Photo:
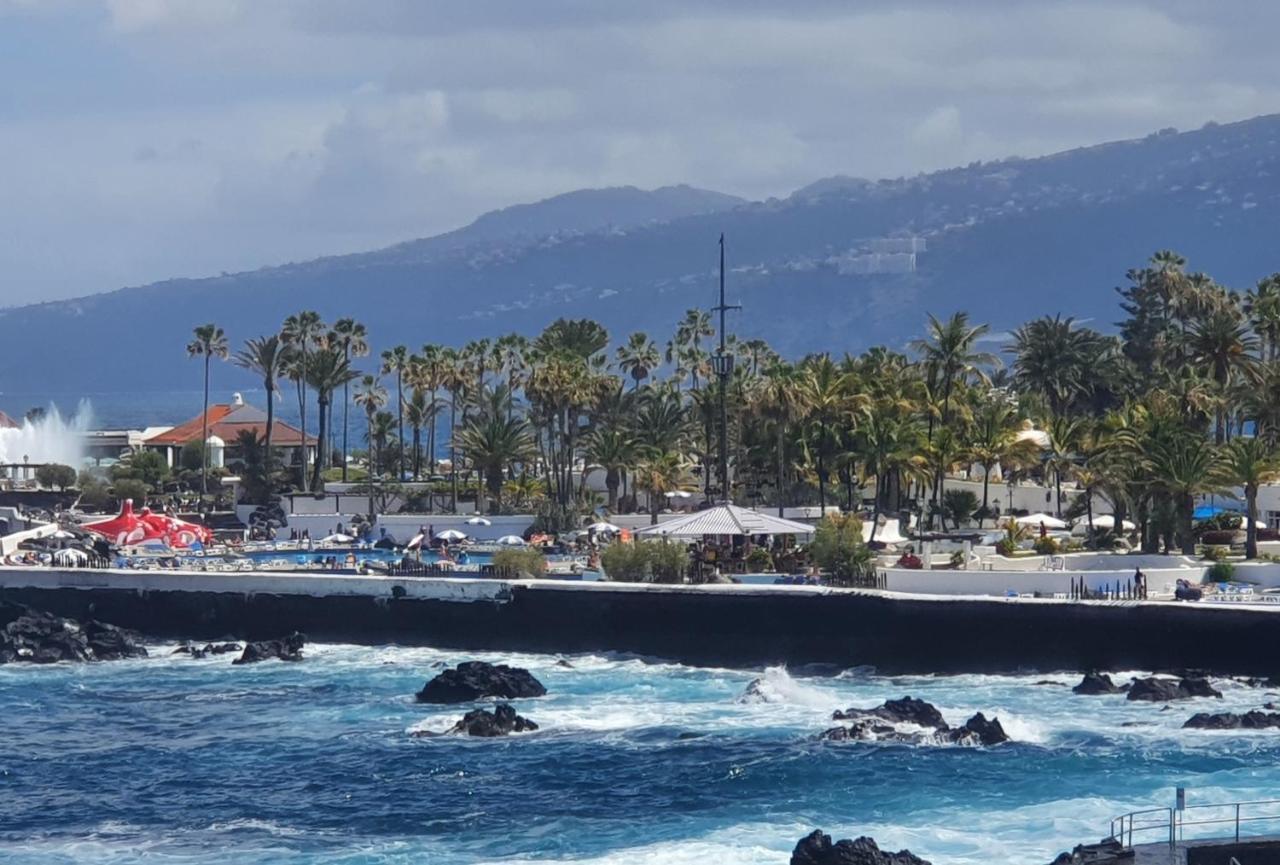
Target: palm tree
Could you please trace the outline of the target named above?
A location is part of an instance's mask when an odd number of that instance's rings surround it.
[[[266,393],[266,427],[263,446],[268,460],[272,451],[272,443],[274,420],[274,402],[277,383],[283,371],[286,353],[279,336],[275,334],[246,340],[244,348],[236,353],[233,360],[235,364],[260,376]]]
[[[328,342],[341,348],[348,363],[352,358],[367,356],[370,352],[366,327],[352,318],[340,318],[334,324]],[[349,453],[348,436],[349,426],[348,415],[350,403],[349,383],[343,384],[342,440],[342,480],[345,484],[348,479],[348,459]]]
[[[814,459],[818,482],[821,513],[826,514],[826,488],[831,462],[839,443],[840,433],[851,426],[856,411],[864,410],[867,406],[866,396],[850,394],[851,377],[840,370],[827,354],[806,360],[799,383],[800,399],[807,408],[808,448]]]
[[[1259,354],[1261,360],[1274,361],[1280,358],[1280,273],[1276,273],[1259,281],[1256,286],[1247,293],[1243,303],[1243,309],[1259,338],[1261,346]]]
[[[1023,390],[1041,395],[1048,403],[1051,413],[1055,415],[1063,414],[1091,391],[1103,373],[1099,368],[1102,355],[1110,345],[1109,341],[1096,331],[1078,327],[1072,318],[1046,316],[1027,323],[1014,332],[1014,345],[1008,350],[1014,354],[1014,379]]]
[[[376,453],[375,464],[378,468],[379,475],[388,469],[385,453],[390,440],[396,431],[396,416],[386,411],[377,411],[370,420],[369,434],[370,438],[369,443],[371,449]]]
[[[968,459],[982,466],[984,470],[982,504],[979,514],[979,529],[983,526],[985,518],[991,514],[989,506],[989,486],[991,473],[997,465],[1012,468],[1033,464],[1038,455],[1037,447],[1031,440],[1019,437],[1018,418],[1015,401],[1006,394],[994,391],[987,394],[975,415],[975,419],[966,450]]]
[[[404,438],[404,409],[403,386],[404,374],[408,366],[411,354],[405,345],[398,345],[393,348],[383,352],[381,356],[382,360],[381,373],[386,374],[394,374],[396,379],[398,435],[402,445],[400,449],[399,460],[399,479],[403,479],[405,473],[404,450],[403,446]]]
[[[1174,502],[1183,555],[1193,555],[1195,551],[1195,539],[1192,529],[1195,496],[1223,491],[1228,476],[1218,451],[1198,436],[1184,430],[1146,442],[1145,455],[1153,480]]]
[[[366,438],[370,445],[368,464],[368,474],[371,480],[378,472],[378,468],[374,460],[372,449],[374,440],[373,427],[375,414],[387,403],[388,395],[377,376],[370,374],[366,374],[361,378],[354,397],[355,404],[362,407],[366,415]]]
[[[638,389],[642,381],[650,375],[661,363],[661,357],[657,347],[647,334],[637,332],[631,334],[626,343],[618,348],[616,353],[619,369],[623,372],[629,374],[633,380],[635,389]]]
[[[1045,431],[1048,437],[1048,445],[1044,457],[1046,480],[1049,472],[1053,474],[1055,488],[1055,515],[1061,518],[1061,485],[1063,477],[1072,473],[1079,457],[1078,449],[1087,430],[1086,424],[1082,419],[1058,415],[1050,418]]]
[[[1212,379],[1217,385],[1218,397],[1223,396],[1233,378],[1240,375],[1248,375],[1252,378],[1257,369],[1257,360],[1254,354],[1258,348],[1258,339],[1251,334],[1239,311],[1232,304],[1225,304],[1216,308],[1206,317],[1192,324],[1188,339],[1188,346],[1193,361],[1208,367]],[[1220,402],[1215,412],[1215,441],[1220,444],[1226,439],[1225,412]]]
[[[457,410],[460,396],[467,391],[469,378],[465,359],[454,349],[450,348],[445,350],[441,357],[441,386],[450,394],[450,456],[451,510],[457,513]]]
[[[766,371],[756,391],[756,405],[761,415],[772,424],[775,439],[776,485],[778,513],[780,517],[784,515],[786,504],[786,461],[785,456],[786,442],[793,426],[802,420],[809,408],[806,398],[807,393],[802,386],[803,376],[798,368],[782,362],[775,362]]]
[[[651,514],[651,524],[655,526],[658,522],[658,515],[667,493],[683,491],[689,488],[688,466],[685,460],[677,454],[669,452],[656,452],[649,455],[638,464],[635,470],[637,488],[645,491]]]
[[[505,472],[508,466],[529,459],[534,451],[533,437],[526,420],[509,416],[506,411],[509,398],[501,384],[497,389],[480,395],[481,408],[468,419],[458,434],[458,441],[469,460],[483,479],[485,488],[500,506]],[[477,508],[482,513],[486,510],[483,495],[477,500]]]
[[[622,480],[638,460],[639,450],[635,439],[629,430],[611,425],[597,425],[592,428],[585,438],[585,462],[584,475],[595,467],[605,470],[605,483],[607,491],[607,507],[610,513],[617,513],[619,487]]]
[[[318,419],[317,457],[312,482],[312,489],[323,490],[323,471],[326,464],[327,426],[332,396],[335,390],[345,386],[360,376],[351,367],[343,349],[331,345],[313,352],[308,365],[307,382],[317,393]]]
[[[202,437],[201,443],[202,459],[201,488],[203,494],[208,495],[208,417],[210,360],[215,357],[226,360],[229,351],[225,332],[213,322],[195,328],[193,332],[193,340],[187,344],[187,352],[190,357],[204,357],[203,392]]]
[[[430,422],[434,415],[434,408],[430,403],[426,394],[421,388],[414,387],[409,398],[405,403],[405,416],[412,431],[413,465],[413,475],[415,480],[420,478],[421,472],[421,429]]]
[[[1257,494],[1260,486],[1280,479],[1280,451],[1263,439],[1256,437],[1237,437],[1223,451],[1223,467],[1231,482],[1242,487],[1246,501],[1246,559],[1257,558]]]
[[[301,483],[304,492],[308,487],[308,465],[306,410],[306,388],[310,352],[314,349],[324,333],[325,327],[317,312],[307,310],[287,317],[282,326],[281,339],[290,350],[290,360],[288,366],[288,374],[296,384],[298,396],[302,445],[302,460]]]

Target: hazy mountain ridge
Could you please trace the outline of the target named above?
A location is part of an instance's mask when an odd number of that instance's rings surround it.
[[[377,345],[459,342],[508,330],[535,332],[560,315],[598,317],[618,337],[645,328],[662,340],[686,307],[712,303],[719,233],[728,235],[731,295],[746,305],[733,324],[743,334],[764,336],[785,351],[854,350],[878,342],[898,344],[918,332],[926,310],[941,314],[964,307],[1000,331],[1039,314],[1061,312],[1109,323],[1118,317],[1112,287],[1157,248],[1173,247],[1227,284],[1244,287],[1280,266],[1271,250],[1280,196],[1280,115],[1177,134],[1168,132],[1031,159],[1010,159],[878,182],[839,177],[814,182],[785,198],[755,203],[695,188],[585,190],[488,214],[461,230],[380,250],[202,280],[174,280],[77,299],[0,312],[0,382],[21,378],[59,390],[129,380],[137,346],[147,346],[148,376],[134,379],[141,388],[184,383],[192,373],[180,359],[192,325],[217,320],[235,341],[267,331],[289,312],[315,307],[327,318],[351,314],[366,322]]]

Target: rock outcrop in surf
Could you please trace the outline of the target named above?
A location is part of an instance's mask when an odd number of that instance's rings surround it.
[[[305,635],[298,632],[293,633],[281,638],[272,640],[253,642],[246,644],[240,657],[231,662],[236,665],[252,663],[273,658],[285,661],[295,662],[303,659],[302,651],[306,639]]]
[[[1073,693],[1080,695],[1100,695],[1120,693],[1126,689],[1116,685],[1108,674],[1097,671],[1089,671],[1084,674],[1081,683],[1072,688]]]
[[[515,699],[540,697],[546,694],[546,687],[526,670],[505,665],[494,665],[484,662],[464,662],[451,669],[447,669],[428,681],[416,695],[417,703],[450,704],[470,702],[486,698]]]
[[[833,843],[831,837],[819,829],[799,841],[791,856],[790,865],[932,865],[906,849],[894,853],[880,849],[874,839],[864,836],[854,840],[844,839]]]
[[[186,643],[176,648],[171,654],[186,654],[196,660],[211,655],[219,655],[237,652],[241,652],[243,648],[239,643],[231,642],[223,643],[206,643],[203,647]]]
[[[1182,726],[1187,729],[1211,729],[1215,730],[1280,728],[1280,712],[1265,712],[1253,710],[1243,713],[1198,713],[1186,721]]]
[[[52,663],[62,661],[105,661],[147,656],[147,652],[141,642],[141,637],[134,632],[92,619],[81,621],[61,617],[18,604],[0,602],[0,663]]]
[[[1200,677],[1189,677],[1178,679],[1154,677],[1138,678],[1133,680],[1128,690],[1127,699],[1133,701],[1165,702],[1200,697],[1212,697],[1221,698],[1222,694],[1211,685],[1207,679]]]
[[[819,738],[830,741],[881,741],[917,744],[947,742],[955,744],[993,746],[1010,740],[996,717],[988,718],[979,711],[960,727],[954,728],[949,726],[937,708],[927,702],[907,696],[901,699],[887,701],[879,707],[868,709],[851,708],[833,713],[833,720],[851,721],[850,725],[833,727],[821,733]]]

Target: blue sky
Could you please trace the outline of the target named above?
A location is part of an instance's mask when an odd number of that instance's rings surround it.
[[[1209,4],[1195,0],[1064,2],[1028,0],[891,0],[761,2],[757,0],[540,0],[0,0],[0,272],[0,305],[93,293],[169,277],[207,275],[375,247],[460,226],[487,210],[586,186],[690,183],[754,198],[778,196],[827,175],[893,176],[1010,155],[1034,155],[1171,126],[1183,128],[1280,111],[1280,65],[1271,61],[1280,4],[1249,0]]]

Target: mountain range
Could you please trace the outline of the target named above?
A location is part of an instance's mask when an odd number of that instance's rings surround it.
[[[192,326],[214,320],[234,343],[272,330],[289,313],[315,308],[327,320],[351,315],[367,324],[376,349],[430,342],[453,344],[512,331],[534,334],[558,317],[591,317],[603,322],[617,342],[633,330],[646,330],[663,343],[686,308],[715,304],[719,235],[727,236],[729,300],[744,307],[731,315],[731,328],[743,337],[763,337],[785,354],[856,351],[877,343],[899,346],[922,331],[926,311],[942,316],[961,309],[993,327],[993,339],[1031,317],[1062,312],[1107,330],[1119,315],[1114,288],[1157,249],[1173,248],[1224,284],[1243,289],[1280,267],[1280,255],[1273,251],[1280,205],[1280,114],[1185,132],[1162,130],[1142,138],[1076,149],[1038,158],[1011,158],[896,179],[825,178],[780,199],[752,201],[688,186],[583,190],[486,214],[463,229],[378,250],[202,279],[175,279],[68,300],[0,310],[0,387],[55,391],[116,389],[159,390],[194,385],[195,369],[182,361]]]

